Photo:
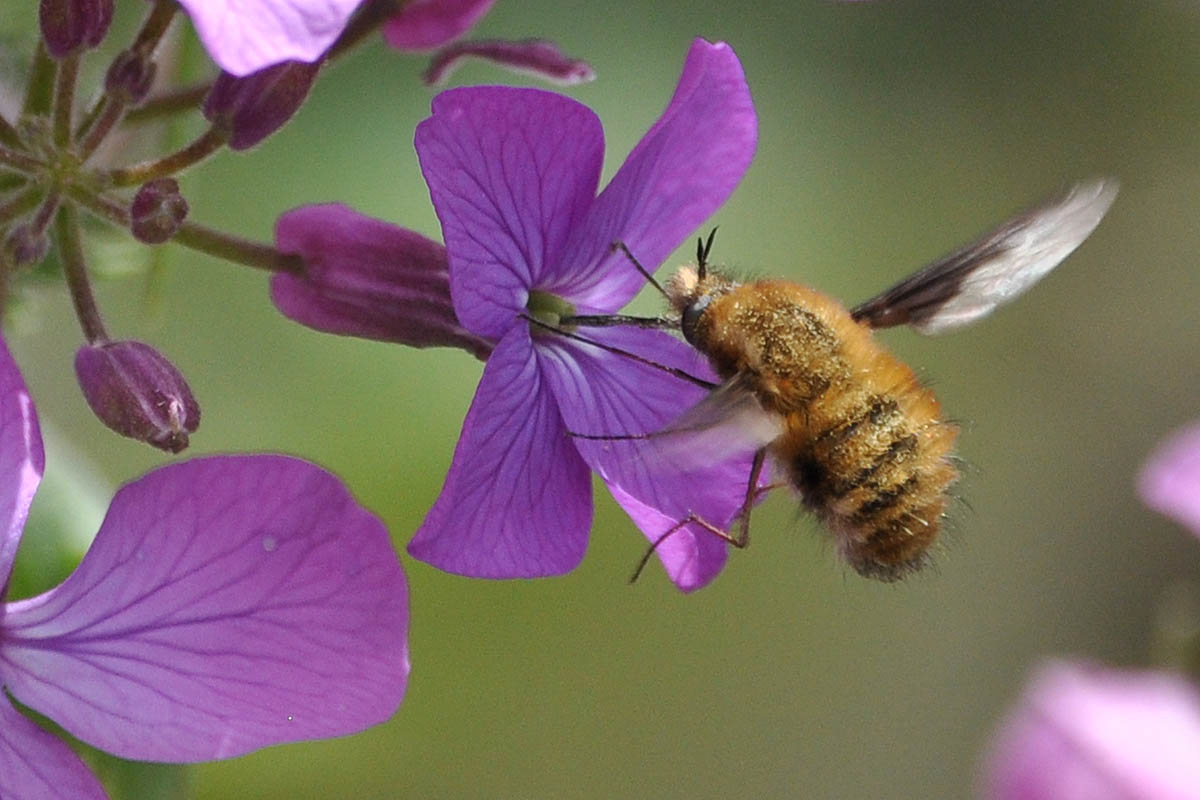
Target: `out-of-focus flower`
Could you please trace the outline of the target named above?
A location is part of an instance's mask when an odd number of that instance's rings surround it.
[[[319,59],[342,32],[361,0],[180,0],[210,56],[225,71],[235,76],[244,76],[283,61],[313,62]]]
[[[489,11],[495,0],[409,0],[398,14],[394,15],[384,26],[384,36],[389,45],[399,50],[412,51],[432,50],[459,37],[473,26]]]
[[[1182,678],[1163,673],[1123,671],[1069,662],[1053,662],[1039,670],[994,741],[985,770],[982,797],[992,800],[1198,800],[1200,791],[1200,692]]]
[[[1174,519],[1191,530],[1196,536],[1200,537],[1200,424],[1194,424],[1174,434],[1153,453],[1143,468],[1139,482],[1139,491],[1145,503],[1150,507]]]
[[[403,698],[409,667],[407,644],[408,601],[405,579],[382,524],[357,504],[336,478],[308,463],[286,456],[207,457],[158,469],[118,490],[95,540],[76,570],[61,585],[30,599],[0,603],[0,686],[17,701],[51,718],[78,739],[124,758],[169,762],[189,762],[231,757],[272,744],[350,734],[389,718]],[[0,340],[0,600],[4,596],[29,507],[43,472],[44,458],[36,412],[16,366]],[[102,786],[69,747],[0,697],[0,798],[104,798]]]
[[[569,57],[553,42],[539,38],[519,41],[495,40],[477,40],[451,44],[436,53],[423,77],[427,84],[436,86],[445,83],[462,62],[470,58],[477,58],[495,63],[513,72],[531,75],[559,85],[568,86],[594,80],[595,72],[588,62]]]
[[[756,141],[756,118],[741,67],[728,45],[696,41],[670,104],[601,194],[596,195],[603,153],[601,125],[592,111],[567,98],[540,90],[497,87],[456,89],[435,97],[432,116],[418,127],[416,146],[446,240],[453,311],[464,330],[493,346],[441,494],[408,548],[414,556],[448,571],[477,577],[506,578],[562,574],[577,565],[584,553],[592,512],[589,470],[597,470],[621,505],[652,541],[693,511],[716,524],[726,524],[744,500],[750,455],[685,471],[631,443],[570,438],[569,433],[641,433],[660,429],[703,396],[703,390],[665,372],[612,351],[613,347],[701,377],[713,377],[702,356],[665,332],[628,327],[579,329],[603,348],[535,328],[523,316],[552,321],[568,314],[603,314],[620,310],[646,282],[625,256],[610,249],[620,239],[645,265],[656,266],[728,197],[751,161]],[[300,251],[324,258],[315,278],[274,277],[276,304],[293,319],[328,330],[357,333],[354,319],[336,321],[356,305],[336,306],[340,287],[361,282],[350,254],[373,240],[377,254],[367,284],[399,297],[428,285],[411,277],[425,271],[412,254],[414,234],[373,222],[344,231],[348,257],[331,259],[332,244]],[[664,540],[656,551],[676,585],[687,591],[703,586],[718,573],[726,558],[726,543],[696,524]],[[411,336],[412,321],[386,321],[398,342]],[[439,305],[431,330],[443,336],[447,310]],[[294,290],[308,281],[311,292],[305,296]],[[280,286],[292,296],[280,303]]]
[[[48,53],[55,58],[62,59],[83,49],[96,47],[104,38],[112,21],[114,10],[113,0],[39,0],[39,21],[44,42]]]
[[[343,32],[362,0],[237,0],[180,0],[210,56],[226,72],[239,78],[285,61],[313,63],[319,60]],[[383,36],[392,47],[409,52],[435,49],[465,33],[489,10],[495,0],[408,0],[399,4],[400,9],[383,23]]]

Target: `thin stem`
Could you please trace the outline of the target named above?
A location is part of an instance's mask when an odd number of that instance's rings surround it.
[[[180,150],[160,159],[111,170],[106,174],[113,186],[120,187],[139,185],[151,179],[169,176],[200,162],[221,148],[228,139],[214,127],[210,127],[194,141]]]
[[[21,138],[16,129],[8,119],[2,114],[0,114],[0,144],[18,147],[22,145]]]
[[[41,187],[34,185],[29,185],[6,199],[4,202],[0,203],[0,226],[5,225],[21,216],[36,207],[42,195]]]
[[[75,135],[76,141],[80,142],[79,151],[81,161],[85,161],[93,153],[124,114],[126,107],[124,102],[106,91],[96,102],[86,115]],[[151,59],[156,48],[168,29],[179,7],[174,0],[155,0],[128,53],[147,62]],[[127,53],[121,53],[116,58],[126,57]]]
[[[125,123],[139,123],[197,108],[212,88],[212,81],[171,91],[149,99],[139,107],[129,111],[124,118]]]
[[[30,232],[36,235],[41,235],[47,230],[51,221],[61,205],[62,195],[57,189],[53,189],[45,195],[38,210],[30,222]]]
[[[98,148],[103,141],[124,115],[124,105],[106,93],[88,114],[76,133],[76,139],[80,142],[77,148],[78,156],[81,162],[86,161]]]
[[[25,153],[2,146],[0,146],[0,169],[7,169],[28,175],[36,173],[46,167],[43,162]]]
[[[340,57],[359,44],[383,25],[386,21],[400,12],[407,4],[407,0],[370,0],[361,6],[358,12],[350,21],[339,37],[325,54],[325,59],[331,61]]]
[[[43,42],[39,39],[30,70],[30,75],[23,104],[22,112],[24,116],[44,114],[50,110],[56,71],[55,63],[48,53]]]
[[[108,339],[91,287],[81,244],[78,220],[73,208],[65,205],[58,213],[56,228],[58,246],[72,300],[87,343],[103,342]]]
[[[284,272],[302,275],[307,269],[303,258],[296,254],[283,253],[271,246],[246,240],[191,222],[184,222],[171,240],[189,248],[235,263],[272,272]],[[130,214],[126,206],[106,196],[94,194],[77,187],[68,187],[68,197],[98,217],[127,229],[131,226]]]
[[[79,55],[73,54],[58,62],[53,103],[53,133],[55,145],[61,149],[70,142],[73,108],[75,99],[79,62]]]
[[[283,272],[300,275],[306,271],[306,264],[300,255],[284,253],[269,245],[253,242],[193,223],[185,222],[171,240],[190,248],[232,262],[272,272]]]
[[[65,189],[67,197],[94,215],[119,227],[129,229],[131,222],[130,214],[126,205],[117,202],[109,198],[83,189],[79,187],[68,185]]]

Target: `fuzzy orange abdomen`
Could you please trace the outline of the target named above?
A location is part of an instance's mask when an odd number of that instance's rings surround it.
[[[742,286],[713,299],[696,326],[694,341],[724,377],[740,374],[752,383],[763,407],[784,416],[785,430],[769,449],[805,502],[835,534],[840,552],[859,574],[889,582],[923,566],[937,537],[948,502],[948,490],[959,474],[949,458],[958,429],[941,419],[940,407],[932,392],[920,384],[912,370],[889,353],[838,302],[805,287],[782,281],[764,281]]]

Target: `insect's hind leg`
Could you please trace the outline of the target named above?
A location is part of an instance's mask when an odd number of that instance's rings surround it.
[[[758,483],[765,462],[766,448],[760,448],[755,454],[748,479],[746,493],[743,503],[733,518],[738,521],[738,532],[734,534],[710,522],[697,514],[690,513],[657,537],[643,555],[629,580],[631,584],[637,581],[650,559],[665,540],[690,524],[695,524],[733,546],[742,549],[749,544],[750,518],[753,505],[759,498],[782,484],[772,484],[760,487]]]

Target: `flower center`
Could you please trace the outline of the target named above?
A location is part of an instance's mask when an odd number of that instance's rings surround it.
[[[556,327],[560,327],[561,319],[575,315],[575,309],[573,305],[554,294],[533,289],[530,293],[526,308],[529,316],[542,323]]]

